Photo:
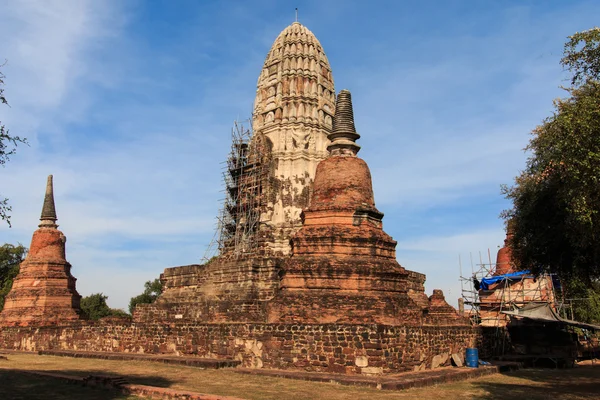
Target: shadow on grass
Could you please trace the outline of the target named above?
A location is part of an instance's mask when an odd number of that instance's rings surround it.
[[[529,384],[524,384],[493,382],[473,382],[474,385],[487,393],[479,398],[487,400],[505,400],[514,399],[549,400],[572,399],[576,398],[595,399],[600,398],[600,368],[577,367],[570,369],[529,369],[503,374],[507,379],[518,378],[533,382]]]
[[[94,369],[88,368],[79,370],[59,369],[55,370],[49,369],[39,370],[39,372],[84,377],[91,376],[101,376],[119,378],[123,378],[127,383],[144,385],[167,388],[173,383],[173,381],[158,375],[149,375],[131,374],[131,375],[120,373],[116,373],[103,369]],[[27,370],[33,372],[38,372],[34,370]]]
[[[0,369],[0,399],[5,400],[68,400],[72,399],[107,400],[137,399],[137,397],[126,395],[113,388],[102,386],[85,386],[79,382],[68,382],[62,379],[31,374],[34,370],[18,370]],[[136,376],[118,375],[99,370],[44,370],[39,372],[78,377],[97,376],[123,378],[129,383],[162,387],[169,387],[172,382],[160,376]]]

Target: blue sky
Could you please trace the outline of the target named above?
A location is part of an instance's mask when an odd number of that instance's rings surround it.
[[[141,293],[144,281],[158,277],[165,267],[198,263],[212,237],[221,195],[221,163],[227,155],[232,121],[250,117],[258,76],[267,52],[278,34],[294,20],[294,8],[299,7],[299,20],[317,35],[331,63],[336,90],[351,89],[362,157],[371,166],[377,207],[385,213],[384,229],[398,241],[397,258],[404,267],[427,274],[426,290],[442,289],[453,306],[460,295],[458,256],[467,261],[471,251],[476,259],[490,249],[493,258],[505,235],[499,213],[509,205],[499,192],[501,183],[510,183],[524,166],[529,132],[552,112],[552,99],[566,94],[558,86],[568,83],[559,63],[566,36],[596,26],[600,3],[592,1],[285,1],[112,1],[0,0],[0,60],[5,60],[5,93],[12,107],[0,107],[0,120],[16,135],[28,137],[31,147],[22,147],[0,173],[0,194],[11,199],[13,229],[0,224],[0,242],[28,244],[39,219],[47,174],[54,174],[56,204],[60,228],[67,237],[67,255],[81,295],[104,292],[111,307],[126,308],[130,297]]]

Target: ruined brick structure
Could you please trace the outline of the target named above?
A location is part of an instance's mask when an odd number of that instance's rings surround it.
[[[63,320],[64,326],[9,327],[0,330],[0,347],[27,350],[69,350],[159,353],[240,360],[245,367],[288,368],[356,374],[382,374],[429,368],[443,360],[449,364],[449,354],[462,352],[477,341],[477,331],[445,301],[443,293],[437,289],[429,299],[424,292],[425,275],[404,268],[396,260],[395,241],[383,231],[383,214],[376,208],[369,169],[365,161],[357,157],[358,147],[350,93],[343,90],[335,100],[331,70],[320,44],[310,31],[298,23],[293,23],[280,34],[268,55],[259,79],[253,119],[254,133],[243,168],[256,168],[267,159],[270,177],[261,187],[239,180],[247,192],[265,200],[260,202],[240,200],[235,206],[242,209],[250,204],[261,204],[260,226],[252,239],[260,242],[259,251],[250,253],[225,251],[207,263],[167,268],[161,276],[165,290],[154,304],[137,306],[131,322],[105,321],[96,322]],[[232,220],[234,229],[248,222],[238,212]],[[257,156],[250,149],[266,148],[269,154]]]
[[[58,228],[54,200],[52,174],[48,178],[45,196],[41,215],[39,229],[34,232],[29,251],[25,260],[21,263],[19,273],[14,280],[11,291],[6,297],[4,307],[0,315],[0,326],[52,325],[79,319],[80,309],[79,303],[81,297],[77,292],[75,286],[76,279],[70,274],[71,266],[65,259],[65,247],[66,237]]]
[[[493,284],[487,289],[478,290],[480,302],[479,307],[480,325],[490,327],[505,327],[509,321],[509,317],[501,312],[512,310],[513,306],[521,307],[529,303],[549,303],[554,307],[555,298],[552,279],[550,275],[545,274],[537,277],[530,275],[524,275],[518,278],[503,280]],[[500,276],[519,271],[515,267],[509,245],[511,234],[509,230],[502,248],[498,251],[494,276]]]

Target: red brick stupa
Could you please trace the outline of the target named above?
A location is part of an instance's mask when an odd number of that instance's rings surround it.
[[[71,275],[71,265],[65,260],[65,247],[66,237],[58,228],[54,200],[52,174],[48,178],[46,192],[38,230],[34,231],[29,251],[25,259],[21,264],[19,273],[15,279],[11,290],[6,298],[4,307],[0,315],[0,325],[8,326],[47,325],[56,325],[79,319],[81,297],[77,292],[75,286],[76,279]]]
[[[303,213],[303,226],[291,239],[292,255],[282,266],[279,292],[273,302],[269,304],[268,322],[341,323],[374,323],[391,325],[427,323],[430,302],[424,292],[425,275],[404,269],[397,261],[395,251],[396,242],[382,230],[382,214],[375,206],[370,172],[366,162],[356,156],[360,148],[355,142],[359,137],[355,129],[350,91],[342,90],[337,99],[332,133],[328,135],[331,142],[328,147],[329,157],[318,164],[310,205]],[[451,323],[456,323],[456,311],[448,306]],[[444,302],[441,291],[434,299],[439,303]]]
[[[510,226],[507,230],[506,237],[504,241],[504,247],[500,248],[497,254],[496,266],[494,274],[495,276],[499,275],[503,275],[515,272],[514,264],[512,260],[512,253],[510,248],[509,243],[512,237],[512,232]]]

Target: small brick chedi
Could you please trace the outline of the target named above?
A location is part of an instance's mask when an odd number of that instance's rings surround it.
[[[5,300],[5,304],[0,316],[0,325],[17,325],[21,326],[32,325],[46,325],[61,324],[79,319],[80,309],[80,296],[77,292],[75,286],[76,280],[71,274],[71,265],[66,261],[65,254],[66,237],[58,229],[53,192],[53,179],[51,174],[48,178],[45,196],[41,215],[39,229],[34,232],[29,250],[25,259],[21,264],[19,273],[15,279],[11,290]]]

